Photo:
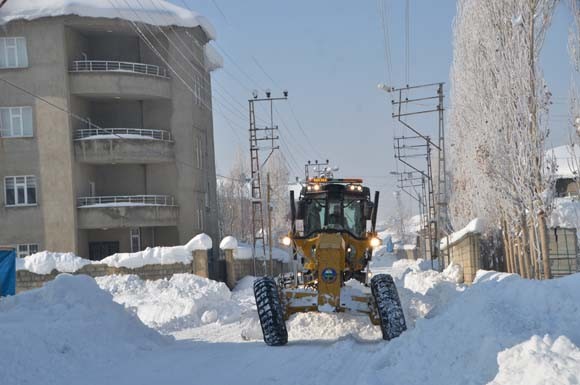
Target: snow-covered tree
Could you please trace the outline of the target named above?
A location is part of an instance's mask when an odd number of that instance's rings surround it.
[[[547,116],[551,95],[542,77],[539,65],[539,57],[546,32],[550,24],[557,0],[459,0],[454,32],[454,49],[450,122],[450,155],[453,173],[450,213],[455,227],[461,227],[473,217],[481,217],[491,226],[499,226],[504,217],[512,230],[527,228],[528,220],[535,221],[535,213],[540,210],[548,212],[551,194],[546,193],[553,184],[553,179],[545,167],[545,141],[548,135]]]

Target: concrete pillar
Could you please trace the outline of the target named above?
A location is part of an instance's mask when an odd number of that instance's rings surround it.
[[[232,289],[234,288],[238,280],[237,273],[235,266],[234,249],[224,249],[225,256],[226,262],[226,284]]]
[[[193,253],[193,272],[194,274],[202,277],[209,278],[208,257],[208,250],[195,250],[191,253]]]

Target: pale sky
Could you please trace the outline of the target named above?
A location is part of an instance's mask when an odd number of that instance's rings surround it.
[[[269,87],[276,96],[286,87],[290,92],[290,102],[277,105],[278,115],[275,120],[280,127],[282,152],[292,168],[291,175],[303,177],[303,166],[307,159],[328,159],[341,170],[338,175],[344,177],[363,177],[372,190],[380,189],[382,198],[380,217],[384,218],[393,213],[394,180],[388,173],[395,169],[392,139],[394,130],[401,133],[391,117],[390,95],[376,89],[379,82],[401,87],[404,83],[404,53],[405,49],[404,0],[386,1],[390,8],[388,19],[390,33],[391,79],[387,76],[381,25],[376,1],[316,0],[273,1],[259,0],[171,0],[178,5],[185,5],[206,16],[218,30],[217,49],[226,53],[224,69],[213,72],[214,119],[217,173],[227,174],[238,148],[249,158],[247,101],[253,89],[263,90]],[[455,2],[450,0],[410,0],[410,84],[448,82],[452,58],[452,25],[455,14]],[[568,9],[562,5],[556,16],[543,53],[544,73],[554,96],[555,105],[552,111],[552,144],[561,145],[568,136],[567,100],[570,69],[567,51],[567,33],[571,20]],[[429,120],[424,120],[425,130],[431,129]],[[265,110],[258,110],[266,120]],[[436,122],[434,115],[431,120],[434,129]]]

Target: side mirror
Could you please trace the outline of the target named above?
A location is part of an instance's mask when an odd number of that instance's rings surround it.
[[[373,202],[367,201],[366,200],[363,204],[364,216],[365,220],[371,220],[372,218],[372,214],[374,206]]]
[[[296,215],[296,219],[298,220],[302,220],[304,219],[306,206],[304,201],[299,201],[298,204]]]

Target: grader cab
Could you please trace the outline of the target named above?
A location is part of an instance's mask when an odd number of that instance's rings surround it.
[[[282,243],[292,248],[295,261],[300,267],[289,280],[264,276],[254,281],[254,293],[265,342],[272,346],[285,345],[288,340],[285,322],[292,314],[300,312],[347,312],[367,314],[372,323],[381,327],[383,339],[389,340],[398,336],[407,329],[398,293],[392,277],[386,273],[367,278],[367,266],[372,256],[372,249],[380,245],[380,241],[375,230],[379,197],[376,191],[374,202],[370,198],[370,189],[362,185],[362,179],[311,178],[301,191],[297,205],[292,191],[290,196],[292,229]]]

